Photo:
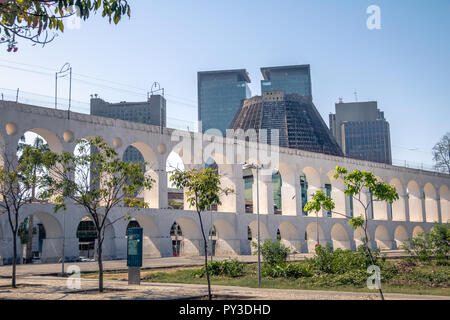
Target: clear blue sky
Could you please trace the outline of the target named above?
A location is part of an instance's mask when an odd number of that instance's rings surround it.
[[[360,0],[295,0],[265,1],[261,0],[193,1],[171,0],[132,0],[132,19],[125,19],[115,26],[97,16],[83,23],[80,30],[68,30],[52,43],[43,48],[21,42],[18,54],[8,53],[3,47],[0,51],[0,88],[15,89],[52,96],[54,92],[54,72],[66,62],[70,62],[78,80],[73,82],[73,99],[89,103],[89,94],[96,93],[109,102],[143,100],[147,89],[155,81],[160,82],[168,95],[168,115],[178,127],[192,126],[197,117],[197,71],[204,70],[246,68],[250,73],[252,94],[260,94],[260,67],[295,64],[311,64],[314,102],[326,122],[340,96],[347,102],[354,101],[356,89],[359,101],[377,100],[391,126],[393,158],[431,164],[431,148],[450,128],[450,36],[450,0],[401,0],[396,1]],[[366,8],[374,3],[381,8],[381,30],[368,30]],[[124,85],[101,82],[81,75],[104,79]],[[66,83],[61,82],[59,96],[66,95]],[[16,68],[36,71],[25,72]],[[8,95],[9,91],[0,89]]]

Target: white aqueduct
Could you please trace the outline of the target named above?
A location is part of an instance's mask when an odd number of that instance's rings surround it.
[[[101,136],[122,156],[127,147],[132,146],[138,149],[149,164],[147,170],[156,180],[155,186],[143,195],[151,207],[134,213],[135,218],[144,231],[144,257],[162,257],[173,256],[172,238],[170,232],[175,221],[182,231],[178,239],[181,243],[181,255],[198,255],[202,253],[202,239],[197,215],[194,211],[170,209],[168,205],[167,158],[171,152],[177,153],[183,161],[185,168],[204,167],[205,154],[215,160],[223,177],[223,184],[234,189],[235,193],[222,197],[222,205],[213,212],[204,213],[206,231],[215,227],[216,233],[215,254],[223,255],[251,254],[251,242],[256,236],[256,214],[245,213],[243,162],[256,160],[251,155],[271,154],[268,164],[278,169],[282,179],[281,196],[281,214],[274,214],[273,188],[271,175],[261,175],[259,180],[261,225],[261,238],[278,238],[297,252],[307,252],[313,250],[319,231],[319,241],[332,243],[334,248],[355,249],[361,242],[362,235],[359,230],[353,231],[343,216],[333,213],[330,218],[325,212],[318,217],[302,215],[300,176],[305,175],[308,182],[308,195],[328,184],[332,185],[331,194],[336,203],[336,211],[350,215],[350,201],[344,194],[343,184],[332,178],[334,169],[338,165],[351,169],[370,170],[380,179],[395,186],[401,198],[391,205],[381,202],[373,202],[373,215],[369,222],[370,246],[384,249],[395,249],[410,237],[422,231],[428,231],[437,223],[448,222],[450,218],[450,175],[412,169],[261,144],[254,144],[237,139],[223,139],[211,136],[165,128],[161,135],[160,127],[76,113],[70,113],[70,120],[66,111],[0,101],[0,155],[16,156],[19,139],[26,132],[33,132],[43,137],[54,152],[73,152],[76,145],[75,140],[92,136]],[[53,204],[32,203],[24,208],[22,219],[30,215],[36,216],[45,228],[45,238],[42,244],[42,262],[53,262],[61,260],[63,239],[65,244],[65,258],[70,261],[79,257],[79,243],[76,234],[79,223],[87,215],[82,208],[69,203],[65,212],[53,214]],[[128,223],[121,219],[106,230],[105,259],[124,259],[126,255],[126,231]],[[12,238],[6,215],[0,215],[0,264],[12,262]],[[129,208],[119,206],[111,215],[112,220],[128,212]],[[355,202],[352,210],[355,216],[362,213],[362,207]],[[202,143],[200,149],[195,146],[198,141]],[[365,201],[369,200],[369,193],[365,193]],[[230,148],[235,152],[224,152]],[[252,189],[255,196],[256,185]]]

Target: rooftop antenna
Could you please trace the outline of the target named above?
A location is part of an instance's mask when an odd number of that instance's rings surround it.
[[[339,104],[342,104],[343,102],[343,98],[341,97],[339,97]]]
[[[358,102],[358,94],[356,90],[354,93],[355,97],[355,101]]]

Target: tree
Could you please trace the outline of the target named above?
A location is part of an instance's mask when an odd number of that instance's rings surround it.
[[[445,172],[450,174],[450,132],[446,133],[437,144],[434,146],[432,151],[433,155],[433,160],[435,163],[435,168],[440,171]]]
[[[118,23],[123,15],[130,15],[130,7],[127,0],[0,0],[0,43],[6,43],[9,51],[17,52],[17,38],[22,38],[30,41],[36,44],[44,45],[54,40],[59,32],[64,32],[66,19],[76,14],[80,19],[85,20],[89,18],[91,13],[97,13],[100,9],[103,17],[107,17],[110,22]]]
[[[12,159],[8,155],[4,154],[4,163],[0,167],[0,195],[2,199],[0,202],[0,214],[7,214],[9,224],[13,238],[12,284],[12,288],[16,288],[16,274],[17,252],[17,242],[19,227],[20,229],[19,219],[22,208],[28,204],[32,203],[33,199],[32,190],[37,186],[43,186],[46,182],[44,176],[35,174],[35,169],[42,160],[42,151],[31,146],[24,146],[21,157],[18,160]]]
[[[36,232],[34,226],[34,222],[33,215],[30,215],[27,219],[26,224],[28,228],[28,234],[20,238],[26,241],[26,255],[25,259],[26,263],[31,263],[32,259],[32,246],[33,236]],[[35,154],[40,157],[44,151],[45,152],[50,151],[50,147],[40,137],[36,137],[32,145],[33,148],[41,151],[42,153]],[[43,175],[45,168],[41,160],[38,159],[38,161],[35,161],[32,170],[32,175]],[[21,136],[17,149],[20,156],[26,146],[27,146],[25,136]],[[36,192],[38,186],[33,184],[31,191],[31,201],[37,201]],[[21,229],[19,229],[20,234]]]
[[[208,266],[207,241],[203,225],[201,212],[206,210],[212,206],[221,204],[220,197],[221,194],[227,194],[234,192],[231,188],[221,188],[220,183],[220,176],[217,171],[210,168],[204,169],[193,169],[189,171],[182,171],[178,169],[174,170],[169,180],[179,189],[184,189],[187,203],[191,206],[195,208],[199,219],[204,245],[205,269],[207,278],[208,288],[208,297],[210,301],[212,299],[209,273]]]
[[[103,279],[103,259],[102,252],[106,229],[121,219],[129,219],[130,215],[121,216],[111,221],[109,219],[112,209],[122,204],[132,209],[148,208],[148,204],[141,200],[134,198],[135,193],[142,189],[151,189],[154,179],[142,174],[140,163],[129,163],[119,160],[117,152],[112,148],[100,137],[96,137],[77,141],[78,146],[75,154],[64,152],[61,155],[47,151],[44,162],[48,168],[47,180],[47,188],[43,197],[47,199],[52,199],[55,203],[55,212],[66,209],[65,199],[70,199],[77,205],[82,206],[94,223],[97,235],[98,246],[97,250],[99,273],[99,292],[104,292]],[[95,148],[95,152],[90,151]]]
[[[371,193],[373,201],[386,201],[392,204],[394,201],[400,199],[395,187],[380,181],[376,178],[372,172],[355,170],[349,173],[347,169],[337,165],[333,179],[341,179],[347,189],[343,192],[348,196],[351,197],[361,205],[364,210],[363,216],[353,217],[349,217],[344,213],[334,212],[335,204],[331,197],[325,195],[324,191],[317,191],[310,202],[306,204],[305,209],[308,213],[313,211],[317,213],[322,209],[336,213],[349,219],[348,223],[355,229],[361,228],[364,233],[363,245],[365,252],[371,261],[372,265],[376,265],[374,256],[368,242],[368,213],[371,206],[371,201],[363,201],[361,198],[362,193],[367,190]],[[385,300],[380,286],[379,291],[381,299]]]

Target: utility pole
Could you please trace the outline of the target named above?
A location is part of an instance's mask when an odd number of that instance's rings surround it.
[[[65,77],[69,75],[69,92],[68,113],[68,119],[70,119],[71,100],[72,78],[72,68],[70,64],[69,63],[65,63],[61,69],[60,71],[55,73],[55,109],[57,109],[57,105],[58,99],[57,100],[58,89],[57,91],[58,85],[58,77],[61,78]]]

